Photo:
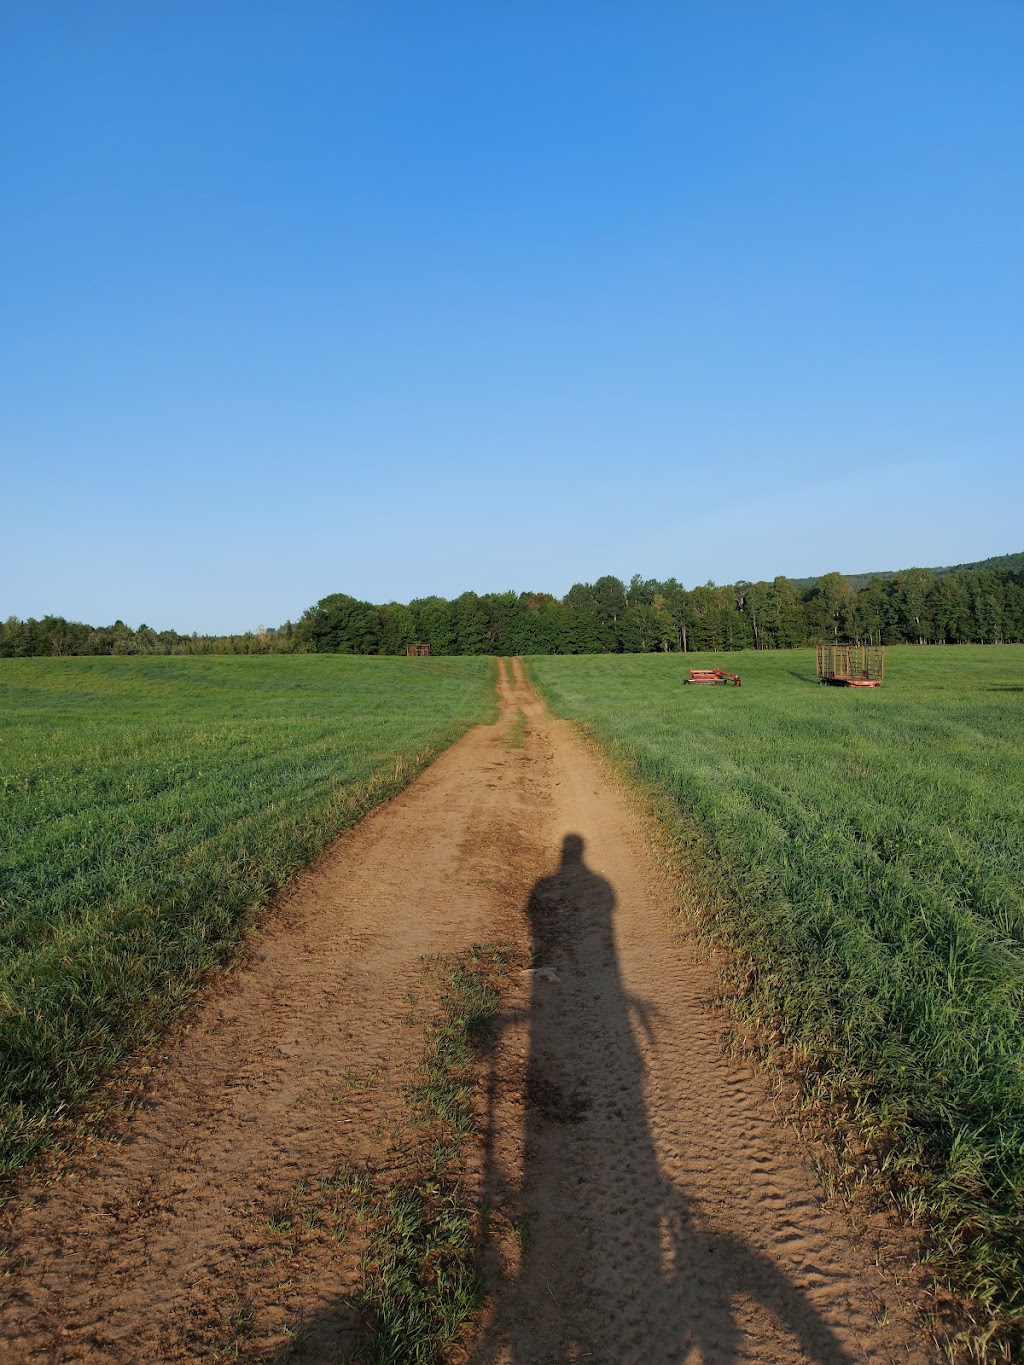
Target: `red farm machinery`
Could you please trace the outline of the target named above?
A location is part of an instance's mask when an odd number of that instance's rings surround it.
[[[829,685],[868,688],[881,686],[884,676],[884,647],[880,645],[823,642],[817,645],[817,672],[819,683]]]
[[[691,669],[689,677],[683,681],[688,684],[721,685],[732,685],[738,687],[742,685],[739,675],[719,669]]]

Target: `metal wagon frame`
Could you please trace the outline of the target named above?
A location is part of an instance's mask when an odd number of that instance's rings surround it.
[[[856,643],[820,642],[816,648],[818,680],[822,684],[853,687],[879,687],[884,678],[884,647],[880,645]]]

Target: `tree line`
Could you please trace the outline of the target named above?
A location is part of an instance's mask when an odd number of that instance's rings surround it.
[[[662,581],[634,576],[628,584],[611,575],[575,585],[561,598],[542,592],[464,593],[453,599],[434,597],[377,605],[340,593],[330,594],[309,608],[297,622],[233,635],[186,635],[123,624],[95,627],[53,616],[22,621],[12,617],[0,625],[0,657],[141,654],[250,654],[296,652],[335,652],[375,655],[404,654],[413,643],[428,643],[432,654],[622,653],[794,648],[822,639],[875,640],[885,644],[1024,642],[1024,570],[1014,568],[942,573],[916,568],[855,586],[841,572],[829,573],[800,588],[788,579],[718,586],[712,583],[687,589],[673,579]]]
[[[255,654],[277,652],[295,652],[293,641],[295,627],[289,622],[278,628],[259,627],[254,631],[222,636],[178,633],[172,630],[158,631],[145,624],[133,629],[120,620],[109,626],[98,627],[49,615],[39,619],[20,620],[13,615],[0,624],[0,657],[19,657],[101,655]]]

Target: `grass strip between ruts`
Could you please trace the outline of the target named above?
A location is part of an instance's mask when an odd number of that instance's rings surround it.
[[[465,1150],[475,1130],[473,1099],[477,1063],[493,1036],[492,1025],[501,1005],[500,986],[507,972],[507,953],[499,947],[474,947],[450,969],[441,1003],[441,1018],[429,1032],[420,1083],[409,1097],[423,1134],[401,1174],[375,1196],[369,1241],[364,1258],[364,1286],[357,1301],[368,1325],[368,1341],[359,1358],[369,1365],[432,1365],[465,1331],[482,1299],[482,1285],[476,1263],[478,1213],[465,1176]]]

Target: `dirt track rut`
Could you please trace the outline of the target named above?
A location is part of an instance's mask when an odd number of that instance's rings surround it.
[[[535,967],[518,975],[480,1102],[485,1136],[473,1169],[490,1214],[484,1259],[492,1292],[481,1329],[467,1354],[475,1362],[779,1362],[931,1359],[891,1280],[876,1267],[871,1239],[856,1235],[845,1215],[824,1205],[807,1156],[749,1068],[722,1053],[719,1021],[707,1006],[714,975],[672,909],[672,888],[648,848],[642,823],[601,762],[528,688],[517,660],[513,682],[502,671],[500,723],[471,731],[401,795],[336,842],[268,918],[247,961],[212,990],[170,1040],[147,1083],[143,1104],[83,1151],[58,1178],[30,1181],[2,1215],[10,1271],[0,1283],[0,1353],[6,1361],[152,1362],[226,1358],[265,1360],[285,1346],[294,1360],[345,1360],[356,1324],[348,1299],[358,1280],[358,1249],[311,1226],[284,1239],[278,1211],[306,1181],[369,1161],[403,1116],[402,1087],[412,1079],[423,1042],[409,1004],[421,990],[423,957],[513,939]]]

